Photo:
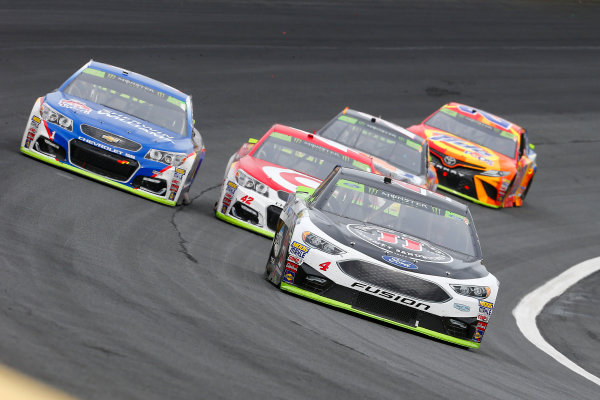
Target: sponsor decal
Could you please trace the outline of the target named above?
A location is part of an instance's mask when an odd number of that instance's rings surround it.
[[[425,241],[408,235],[383,228],[378,226],[359,224],[350,224],[346,227],[352,234],[373,246],[378,248],[387,253],[388,256],[391,255],[405,259],[407,258],[414,261],[423,261],[435,263],[448,263],[454,260],[449,254]]]
[[[303,259],[292,254],[289,254],[287,260],[295,264],[300,265],[303,263]]]
[[[174,178],[180,180],[182,180],[186,172],[186,170],[180,168],[176,168],[174,174]]]
[[[454,308],[462,312],[470,312],[470,307],[466,305],[458,303],[454,303]]]
[[[237,184],[231,181],[228,181],[226,188],[227,192],[232,193],[230,194],[235,194],[235,192],[237,188]]]
[[[386,262],[402,268],[414,270],[418,269],[418,267],[414,264],[409,261],[399,258],[399,257],[386,255],[382,257]]]
[[[482,148],[475,145],[473,145],[466,141],[457,137],[446,135],[436,131],[436,135],[429,138],[430,141],[437,141],[447,143],[464,148],[464,149],[473,153],[477,153],[484,158],[489,158],[493,156],[491,153],[489,153]]]
[[[62,99],[59,103],[59,106],[78,112],[85,114],[88,114],[93,110],[84,103],[79,101],[73,100]]]
[[[510,180],[505,178],[503,178],[502,181],[502,183],[498,191],[497,199],[496,200],[500,202],[505,195],[510,183]]]
[[[469,156],[473,157],[479,160],[480,161],[484,162],[488,165],[493,167],[494,161],[481,154],[473,151],[467,150],[464,153]]]
[[[351,287],[366,293],[380,297],[415,308],[427,310],[431,307],[428,305],[392,292],[386,291],[371,285],[365,283],[359,282],[353,282]]]
[[[493,304],[489,302],[479,300],[479,314],[487,316],[489,318],[492,314]]]
[[[176,194],[180,187],[179,184],[180,183],[179,180],[173,179],[170,187],[169,190],[170,191],[169,200],[174,200]]]
[[[221,209],[221,213],[224,214],[226,214],[227,210],[227,206],[225,205],[223,205]]]
[[[305,186],[311,188],[317,188],[321,182],[321,181],[317,179],[290,169],[272,166],[264,166],[262,169],[265,174],[276,183],[290,192],[295,192],[297,186]]]
[[[487,322],[478,321],[476,328],[479,330],[485,331],[487,327]]]
[[[287,283],[292,284],[295,278],[295,272],[287,268],[284,271],[282,280]]]
[[[224,197],[222,201],[223,205],[227,206],[228,208],[231,204],[231,198],[225,197]]]
[[[29,132],[36,132],[41,122],[41,120],[39,117],[35,116],[33,116],[31,120]]]
[[[133,159],[136,157],[126,152],[111,147],[102,143],[99,143],[87,138],[83,137],[84,136],[79,136],[78,139],[79,140],[92,145],[119,155]]]
[[[302,259],[306,256],[310,249],[306,246],[296,241],[294,241],[291,245],[289,252],[293,255],[294,255]]]
[[[436,162],[436,159],[432,159],[432,163],[436,169],[446,172],[450,174],[459,176],[460,177],[464,177],[467,176],[463,173],[454,169],[449,168],[440,163]]]
[[[499,117],[485,111],[470,107],[461,105],[457,107],[462,111],[471,114],[478,114],[485,119],[490,122],[502,127],[507,130],[513,125],[511,123]]]
[[[151,127],[144,124],[137,120],[122,114],[117,113],[106,109],[102,109],[97,111],[98,114],[113,119],[123,122],[160,140],[169,142],[173,143],[174,136],[169,135]]]
[[[493,303],[485,301],[480,300],[479,302],[480,306],[482,306],[486,308],[492,309],[493,307]]]
[[[476,329],[475,334],[474,332],[473,340],[478,343],[481,342],[482,338],[484,334],[485,330]]]
[[[489,321],[489,317],[487,315],[479,314],[478,313],[477,320],[480,321],[487,322]]]
[[[460,221],[466,224],[467,225],[469,225],[469,221],[466,217],[456,213],[451,212],[447,210],[446,211],[444,215],[447,218],[455,219]]]
[[[286,264],[286,269],[288,269],[294,272],[297,272],[298,266],[297,264],[293,263],[288,261]]]
[[[32,141],[35,137],[36,130],[33,126],[29,128],[25,145],[26,148],[29,148]]]

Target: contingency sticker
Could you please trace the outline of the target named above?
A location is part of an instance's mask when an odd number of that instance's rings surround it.
[[[294,241],[291,246],[289,251],[290,253],[291,254],[303,259],[309,251],[310,249],[306,246],[296,241]]]
[[[228,192],[233,195],[233,193],[234,195],[237,188],[237,184],[231,181],[228,181],[226,188],[227,192]]]
[[[283,275],[283,281],[287,283],[293,284],[295,277],[296,272],[288,268],[286,268]]]

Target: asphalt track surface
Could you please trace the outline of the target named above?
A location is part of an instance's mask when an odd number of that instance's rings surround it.
[[[522,296],[569,267],[599,255],[600,100],[600,4],[583,1],[404,1],[370,4],[353,1],[284,2],[106,1],[98,2],[0,2],[0,268],[0,362],[83,399],[353,398],[394,399],[597,399],[600,388],[554,361],[521,336],[511,312]],[[279,292],[261,278],[271,241],[217,220],[211,211],[228,157],[249,137],[260,137],[275,121],[312,131],[346,106],[382,116],[404,126],[416,123],[447,101],[459,101],[491,111],[528,128],[539,155],[539,169],[524,208],[497,210],[471,205],[488,268],[501,280],[501,292],[480,350],[468,350],[342,312]],[[169,208],[27,158],[17,150],[34,99],[54,89],[90,58],[130,69],[168,83],[194,96],[196,122],[205,139],[208,153],[192,190],[193,204],[183,208]],[[600,374],[599,277],[597,273],[555,300],[537,320],[548,341],[591,373]]]

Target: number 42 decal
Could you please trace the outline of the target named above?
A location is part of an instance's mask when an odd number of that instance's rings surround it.
[[[392,244],[397,244],[399,239],[403,241],[402,247],[414,251],[422,251],[422,247],[420,243],[416,241],[410,239],[399,237],[396,235],[386,232],[378,231],[381,235],[377,240]]]
[[[254,199],[253,197],[245,195],[239,200],[242,202],[248,205],[252,204],[251,203]]]

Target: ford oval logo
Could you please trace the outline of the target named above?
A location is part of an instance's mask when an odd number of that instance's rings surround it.
[[[385,261],[389,263],[402,268],[414,270],[418,269],[418,267],[414,264],[408,261],[395,256],[394,256],[387,255],[382,257]]]

